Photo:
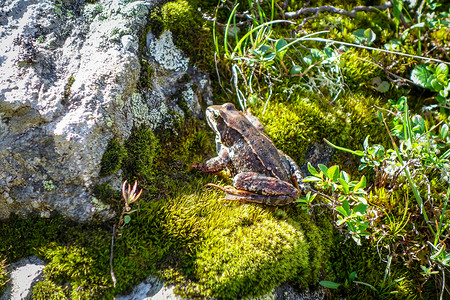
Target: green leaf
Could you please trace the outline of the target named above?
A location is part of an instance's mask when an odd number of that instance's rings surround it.
[[[359,214],[364,215],[366,212],[368,208],[368,205],[366,204],[361,203],[359,204],[355,207],[353,208],[353,212],[356,213],[361,213]]]
[[[446,102],[446,99],[439,94],[436,96],[436,98],[437,102],[443,104]]]
[[[432,79],[430,85],[430,86],[432,90],[432,91],[437,92],[443,89],[444,87],[442,83],[437,79]]]
[[[333,57],[334,51],[329,47],[327,47],[323,49],[323,51],[328,58],[329,58]]]
[[[413,70],[411,74],[411,80],[417,85],[424,88],[428,88],[427,83],[431,75],[430,71],[427,70],[426,65],[422,64],[417,66],[413,69]]]
[[[266,53],[270,50],[271,50],[271,47],[265,44],[264,44],[259,48],[259,52],[264,55]]]
[[[354,272],[352,272],[349,276],[349,281],[352,282],[356,279],[356,274],[357,274],[355,270]]]
[[[275,48],[277,52],[286,52],[287,48],[283,48],[288,44],[284,39],[281,39],[277,41],[275,45]]]
[[[354,193],[355,192],[359,189],[364,189],[366,186],[366,179],[364,175],[363,175],[361,179],[358,183],[353,189]]]
[[[392,13],[395,19],[396,24],[398,24],[400,21],[401,12],[403,7],[403,2],[400,0],[394,0],[393,3],[393,11]]]
[[[342,216],[340,215],[338,215],[338,220],[336,221],[336,225],[339,226],[346,222],[346,219],[342,218]],[[343,208],[341,207],[337,207],[340,208],[343,210]],[[338,208],[337,210],[339,211]]]
[[[449,73],[448,66],[446,64],[442,63],[440,63],[436,68],[436,75],[441,75],[441,74],[445,76],[446,78],[448,75],[448,71]]]
[[[336,206],[336,211],[337,211],[343,215],[344,217],[348,217],[348,212],[341,206],[337,207]],[[346,220],[342,220],[342,222],[336,224],[338,225],[338,226],[344,222]]]
[[[127,224],[131,221],[131,217],[127,215],[124,217],[124,223]]]
[[[307,165],[308,171],[314,176],[320,175],[319,174],[319,172],[312,166],[310,162],[308,162]]]
[[[308,176],[304,178],[303,181],[304,182],[314,182],[321,181],[322,179],[318,177],[312,176]]]
[[[341,184],[343,188],[343,192],[346,194],[350,193],[349,192],[349,186],[347,182],[342,178],[338,178],[338,180]]]
[[[270,53],[265,56],[264,57],[262,60],[265,61],[272,61],[276,56],[276,54],[274,53]]]
[[[449,126],[447,124],[443,124],[440,130],[440,135],[442,139],[445,139],[447,137],[449,130]]]
[[[366,137],[363,143],[364,150],[367,150],[368,146],[368,143],[370,135],[366,136]]]
[[[318,61],[324,58],[325,54],[324,56],[323,52],[315,48],[312,48],[311,51],[312,56],[314,59],[314,60]]]
[[[328,174],[327,172],[328,177],[334,181],[335,183],[336,181],[339,176],[339,166],[337,165],[335,165],[333,166],[328,169]]]
[[[381,93],[385,93],[390,89],[390,85],[387,81],[382,81],[379,85],[378,84],[377,91]]]
[[[356,234],[354,234],[353,236],[352,234],[352,239],[355,241],[358,246],[361,246],[361,239],[360,235]]]
[[[350,210],[350,206],[347,199],[342,202],[342,206],[346,212],[348,214],[345,216],[349,216],[351,212]]]
[[[329,178],[328,173],[328,169],[325,165],[321,164],[318,165],[319,168],[326,177]]]
[[[345,171],[341,171],[340,176],[340,177],[346,181],[347,182],[351,181],[350,180],[350,176]]]
[[[370,45],[374,42],[376,38],[376,34],[372,31],[373,30],[369,28],[367,29],[362,29],[356,30],[353,34],[355,37],[357,43],[360,44]]]
[[[296,75],[301,73],[302,71],[302,67],[294,64],[291,69],[290,74],[292,75]]]
[[[311,55],[309,55],[303,58],[303,59],[305,63],[309,66],[313,64],[313,59]]]
[[[367,204],[367,199],[365,197],[361,196],[357,196],[356,199],[360,202],[364,204]]]
[[[319,284],[327,288],[334,289],[338,289],[341,284],[339,283],[337,283],[329,281],[320,281]]]

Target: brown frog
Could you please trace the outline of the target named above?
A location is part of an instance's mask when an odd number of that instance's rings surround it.
[[[302,175],[296,163],[288,156],[276,148],[270,139],[262,132],[264,128],[258,119],[249,113],[245,114],[237,110],[233,104],[228,103],[221,105],[209,106],[206,111],[206,119],[216,135],[216,144],[218,156],[210,159],[203,163],[195,163],[190,167],[205,172],[217,172],[228,168],[233,177],[233,186],[222,187],[212,184],[206,185],[220,189],[226,193],[225,200],[235,200],[261,203],[275,206],[289,204],[297,200],[304,187],[302,183]]]

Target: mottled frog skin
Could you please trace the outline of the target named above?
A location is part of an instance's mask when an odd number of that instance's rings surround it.
[[[206,111],[206,119],[216,135],[217,156],[202,163],[194,163],[191,167],[206,173],[218,172],[227,168],[233,177],[233,186],[222,187],[212,184],[206,185],[218,188],[226,193],[225,200],[246,201],[276,206],[289,204],[297,200],[304,187],[302,183],[303,176],[295,162],[288,156],[276,148],[272,142],[263,132],[264,128],[258,119],[249,113],[245,114],[239,111],[230,102],[222,105],[209,106]]]

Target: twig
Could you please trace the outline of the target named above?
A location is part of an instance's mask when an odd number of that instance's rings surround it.
[[[313,192],[329,200],[330,200],[333,205],[336,205],[336,200],[325,194],[310,187],[308,187],[306,188]]]
[[[116,287],[117,280],[114,273],[113,266],[113,254],[114,242],[116,231],[116,226],[114,223],[113,227],[113,231],[111,244],[110,257],[110,269],[111,277],[113,282],[113,286]]]
[[[357,13],[362,11],[369,12],[375,12],[388,9],[392,7],[392,3],[389,1],[379,6],[358,6],[353,8],[350,12],[342,9],[331,6],[323,6],[312,8],[303,8],[295,12],[289,12],[285,13],[286,18],[296,18],[304,14],[318,14],[322,12],[329,12],[344,15],[355,19]]]

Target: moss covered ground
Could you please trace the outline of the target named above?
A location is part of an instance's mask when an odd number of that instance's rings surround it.
[[[123,180],[137,181],[144,191],[139,201],[133,205],[129,221],[118,229],[115,235],[112,267],[117,283],[112,280],[110,263],[113,228],[119,220],[84,224],[72,223],[54,214],[49,220],[36,217],[25,219],[14,216],[0,224],[0,293],[7,279],[5,266],[29,255],[38,255],[46,261],[45,279],[33,289],[33,299],[112,299],[115,295],[128,292],[150,274],[175,285],[175,293],[187,298],[209,298],[230,299],[262,296],[276,286],[288,281],[297,291],[307,287],[315,289],[322,280],[341,284],[338,289],[327,289],[327,297],[334,299],[435,299],[439,293],[440,277],[421,276],[428,252],[416,250],[426,244],[425,235],[414,238],[405,230],[420,230],[409,224],[397,230],[389,226],[398,226],[385,215],[401,220],[403,199],[413,196],[406,186],[391,195],[383,188],[371,190],[368,200],[383,213],[373,224],[390,232],[377,241],[375,230],[359,247],[342,228],[335,228],[336,214],[321,205],[309,215],[296,204],[280,208],[220,201],[223,193],[203,187],[206,183],[231,184],[225,174],[207,175],[187,170],[191,164],[212,157],[215,151],[214,137],[206,122],[188,118],[168,130],[153,131],[145,127],[135,128],[127,141],[112,139],[102,160],[101,173],[106,176],[122,170]],[[363,150],[363,141],[369,134],[372,142],[389,147],[391,140],[377,113],[384,112],[390,126],[395,126],[388,101],[406,94],[411,108],[418,111],[429,102],[430,93],[399,79],[408,77],[419,59],[378,53],[356,48],[332,48],[340,56],[336,64],[320,64],[327,54],[322,43],[308,42],[286,52],[285,61],[259,65],[237,64],[236,60],[224,58],[223,28],[214,28],[197,10],[214,15],[217,2],[176,0],[167,2],[153,11],[149,20],[149,29],[156,34],[168,29],[174,33],[176,45],[202,70],[211,74],[216,102],[233,102],[239,107],[236,94],[239,90],[245,95],[252,112],[260,118],[276,146],[292,157],[298,164],[302,164],[309,144],[327,139],[335,144],[352,149]],[[360,12],[354,19],[328,13],[306,23],[304,30],[309,33],[329,29],[328,38],[355,43],[354,30],[370,28],[376,35],[376,46],[381,48],[399,34],[396,23],[390,14]],[[336,152],[330,164],[338,164],[355,178],[364,173],[373,185],[375,174],[373,170],[358,171],[359,158],[344,152]],[[97,198],[112,206],[120,216],[123,206],[120,194],[104,184],[96,188]],[[311,64],[302,66],[303,76],[291,76],[282,69],[288,59],[294,64],[310,60]],[[402,42],[402,51],[417,55],[414,41],[418,30],[413,28]],[[292,28],[283,25],[273,26],[273,39],[290,37]],[[430,31],[429,37],[445,44],[449,37],[441,29]],[[438,116],[429,114],[427,120],[429,128],[448,117],[442,110]],[[226,23],[230,12],[223,4],[217,11],[217,22]],[[341,7],[348,10],[357,5],[379,5],[378,1],[351,1]],[[243,74],[236,84],[232,79],[234,63]],[[298,10],[304,5],[300,2],[290,1],[291,11]],[[314,5],[342,5],[337,1],[320,1]],[[270,3],[262,3],[260,9],[270,16]],[[373,81],[377,79],[388,84],[387,89],[381,89]],[[144,68],[142,80],[148,79],[152,71]],[[249,8],[249,2],[240,1],[242,12]],[[419,210],[409,202],[410,215]],[[387,268],[387,252],[392,257],[392,264]],[[212,37],[213,31],[221,44],[216,46]],[[417,254],[416,258],[407,255],[408,251]]]

